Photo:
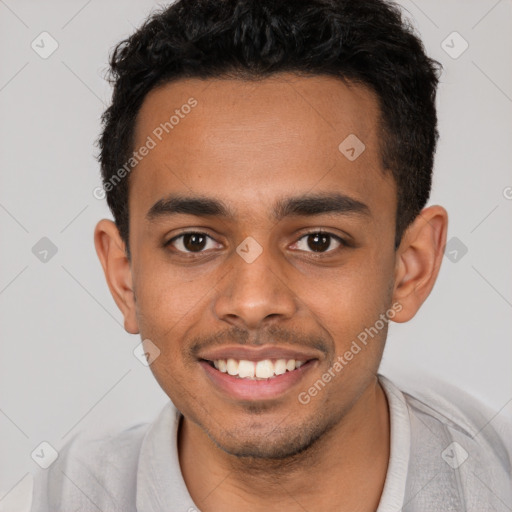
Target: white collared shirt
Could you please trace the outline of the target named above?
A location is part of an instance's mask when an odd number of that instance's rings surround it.
[[[511,458],[512,450],[512,423],[501,418],[469,396],[442,383],[436,386],[431,383],[421,391],[400,388],[380,373],[379,378],[387,397],[390,413],[390,457],[383,491],[377,512],[510,512],[512,508]],[[181,415],[169,401],[154,422],[134,426],[119,433],[92,439],[83,434],[76,435],[62,449],[56,462],[47,470],[40,470],[35,479],[31,512],[196,512],[200,510],[190,497],[180,469],[178,456],[177,435]]]

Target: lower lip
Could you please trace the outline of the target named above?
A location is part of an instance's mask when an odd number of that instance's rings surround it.
[[[317,360],[310,360],[304,364],[299,368],[271,378],[258,380],[254,379],[242,378],[235,377],[217,370],[205,361],[200,361],[200,364],[212,382],[225,393],[238,400],[257,400],[274,399],[284,394],[301,381],[308,371],[315,366]]]

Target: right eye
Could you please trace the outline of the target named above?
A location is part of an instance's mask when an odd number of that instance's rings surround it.
[[[201,253],[208,249],[216,248],[215,245],[215,240],[205,233],[199,232],[186,232],[174,237],[164,244],[167,246],[173,246],[178,252],[187,253]],[[214,246],[212,248],[212,241]]]

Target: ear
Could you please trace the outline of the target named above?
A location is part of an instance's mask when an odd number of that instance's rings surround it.
[[[412,319],[432,290],[438,275],[442,260],[446,243],[448,220],[448,215],[445,209],[440,206],[432,206],[424,209],[406,230],[396,254],[395,277],[393,303],[397,302],[401,304],[403,308],[392,319],[396,322],[405,322]]]
[[[94,234],[94,241],[97,254],[102,265],[107,283],[111,293],[118,307],[121,311],[124,317],[124,327],[126,331],[132,334],[138,334],[139,330],[136,318],[135,297],[133,290],[132,275],[129,261],[126,254],[125,245],[114,222],[103,218],[96,226]]]

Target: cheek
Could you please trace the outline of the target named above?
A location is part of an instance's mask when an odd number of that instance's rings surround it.
[[[370,254],[373,250],[367,249],[365,254],[361,251],[359,255],[353,257],[345,265],[327,272],[323,271],[311,276],[301,276],[296,286],[301,288],[301,299],[307,307],[318,319],[321,325],[332,326],[333,332],[338,333],[346,332],[362,326],[369,322],[373,323],[379,315],[388,309],[391,297],[393,274],[393,258]]]
[[[160,369],[175,368],[182,365],[183,341],[186,337],[187,330],[198,323],[210,298],[214,288],[202,278],[194,280],[187,279],[183,274],[167,265],[142,265],[144,270],[137,274],[137,278],[135,284],[137,304],[136,311],[138,324],[142,339],[149,339],[160,349],[160,356],[151,366],[154,373],[162,373]]]
[[[193,279],[187,277],[187,272],[176,266],[172,266],[164,261],[159,261],[159,257],[147,258],[147,262],[140,262],[136,273],[135,286],[139,311],[142,317],[143,324],[147,327],[154,326],[159,328],[170,327],[177,323],[192,311],[195,305],[199,306],[201,298],[205,296],[212,287],[202,277]]]
[[[205,306],[204,300],[208,300],[203,281],[190,282],[182,278],[176,271],[170,272],[169,268],[159,268],[155,264],[151,270],[145,270],[138,281],[137,296],[138,307],[137,312],[138,323],[142,339],[150,339],[158,348],[160,353],[149,367],[159,385],[178,407],[186,405],[175,401],[181,397],[188,397],[188,378],[191,368],[190,362],[184,356],[187,347],[185,343],[187,332],[191,325],[195,325],[200,317],[198,311]]]

